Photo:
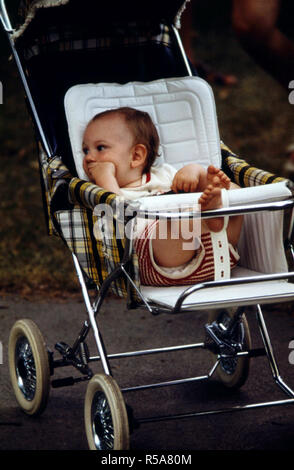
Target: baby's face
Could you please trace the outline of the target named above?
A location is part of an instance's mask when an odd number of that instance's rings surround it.
[[[122,187],[128,183],[128,176],[131,169],[132,154],[132,150],[134,146],[134,139],[132,134],[123,117],[118,114],[101,117],[90,123],[86,128],[83,139],[83,154],[84,152],[83,167],[85,172],[91,181],[89,169],[98,162],[112,162],[116,169],[116,178],[119,186]]]

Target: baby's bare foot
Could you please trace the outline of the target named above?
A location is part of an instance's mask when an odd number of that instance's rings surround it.
[[[228,190],[230,187],[231,180],[230,179],[221,169],[217,168],[212,165],[210,165],[207,170],[207,178],[208,184],[213,184],[211,185],[216,186],[215,181],[216,176],[219,180],[219,184],[216,184],[219,186]]]
[[[201,211],[212,210],[222,208],[221,186],[214,186],[211,184],[209,184],[200,197],[198,202],[201,206]],[[206,224],[209,229],[214,232],[218,232],[218,231],[222,230],[223,226],[224,226],[224,222],[223,218],[217,218],[205,219]]]

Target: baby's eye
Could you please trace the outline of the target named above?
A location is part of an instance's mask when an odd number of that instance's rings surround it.
[[[101,144],[102,145],[98,145],[97,148],[97,150],[100,152],[104,150],[105,150],[105,146]]]
[[[88,149],[87,148],[83,148],[82,150],[85,156],[86,155],[88,154]]]

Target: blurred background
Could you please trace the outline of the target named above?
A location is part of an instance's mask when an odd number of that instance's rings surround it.
[[[10,54],[7,39],[1,28],[0,37],[0,80],[3,86],[3,102],[0,106],[0,156],[1,160],[0,185],[0,294],[13,293],[27,297],[44,295],[59,298],[74,295],[77,290],[77,283],[74,272],[70,253],[59,239],[47,235],[40,188],[34,133],[26,107],[21,83],[13,60],[9,60]],[[242,48],[232,29],[230,0],[192,0],[191,22],[193,31],[191,46],[193,57],[204,71],[214,91],[221,138],[233,151],[255,166],[277,173],[282,176],[287,176],[284,166],[288,158],[287,150],[294,141],[293,131],[294,111],[288,100],[289,92],[259,66]],[[11,0],[9,10],[15,8],[19,1]]]

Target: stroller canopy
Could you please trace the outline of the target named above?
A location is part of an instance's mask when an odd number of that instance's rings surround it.
[[[162,0],[148,0],[148,2],[140,2],[137,0],[112,0],[107,2],[88,0],[27,0],[22,2],[20,9],[20,13],[23,23],[18,27],[13,35],[14,40],[18,38],[33,27],[37,30],[42,30],[42,27],[52,21],[68,21],[81,24],[94,24],[99,28],[118,21],[122,22],[139,21],[151,21],[155,23],[174,23],[178,28],[180,25],[180,17],[188,0],[170,0],[166,2]],[[57,11],[56,7],[61,7]]]

